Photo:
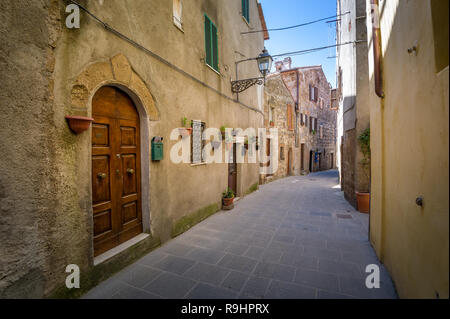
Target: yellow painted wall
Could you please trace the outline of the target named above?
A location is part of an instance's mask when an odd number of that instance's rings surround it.
[[[380,15],[383,59],[382,64],[384,99],[377,98],[374,91],[372,37],[372,25],[368,19],[370,94],[370,115],[372,164],[370,238],[379,257],[391,273],[400,297],[405,298],[449,298],[449,292],[449,137],[449,74],[447,58],[447,67],[437,73],[435,67],[435,48],[432,18],[431,1],[391,1],[380,1]],[[422,195],[424,199],[423,207],[416,205],[415,198]],[[416,44],[418,49],[416,54],[406,51]],[[448,29],[448,16],[445,24],[439,27]],[[370,0],[367,5],[370,11]]]

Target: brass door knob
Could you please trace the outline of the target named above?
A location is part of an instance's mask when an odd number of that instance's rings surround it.
[[[134,169],[128,168],[126,172],[129,174],[134,174]]]
[[[105,173],[98,173],[97,176],[98,178],[102,179],[106,178],[107,174]]]

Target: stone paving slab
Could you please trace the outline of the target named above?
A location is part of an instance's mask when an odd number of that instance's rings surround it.
[[[394,286],[386,269],[379,262],[368,240],[368,215],[357,212],[345,200],[337,187],[337,171],[327,171],[303,176],[290,177],[262,185],[260,189],[237,202],[233,210],[219,212],[157,249],[89,291],[83,298],[155,299],[160,298],[275,298],[292,299],[397,298]],[[365,269],[368,264],[380,265],[381,280],[379,289],[368,289],[365,285],[366,274]]]

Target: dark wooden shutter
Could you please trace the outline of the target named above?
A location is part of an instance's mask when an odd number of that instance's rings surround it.
[[[212,62],[211,37],[211,22],[207,16],[205,14],[205,27],[204,25],[205,33],[205,47],[206,59],[206,63],[211,66],[212,66]]]
[[[317,102],[318,100],[318,88],[316,87],[314,87],[314,101]]]
[[[309,101],[312,101],[312,94],[313,96],[312,90],[312,86],[310,83],[309,88]]]
[[[292,130],[291,131],[294,129],[293,126],[293,111],[292,106],[293,105],[289,104],[287,106],[287,118],[288,130]]]

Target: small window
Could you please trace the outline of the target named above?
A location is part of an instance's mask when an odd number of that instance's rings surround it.
[[[206,57],[205,62],[215,70],[219,72],[218,61],[218,47],[217,28],[211,20],[205,15],[205,49]]]
[[[285,157],[284,152],[284,146],[280,146],[280,160],[284,161]]]
[[[248,23],[250,22],[249,13],[249,0],[242,0],[242,15]]]
[[[183,30],[182,15],[182,0],[173,0],[173,22],[179,29]]]
[[[203,153],[204,141],[202,137],[204,129],[205,129],[205,123],[198,121],[194,120],[191,125],[192,127],[191,151],[191,160],[192,164],[199,164],[205,162],[204,154]]]

